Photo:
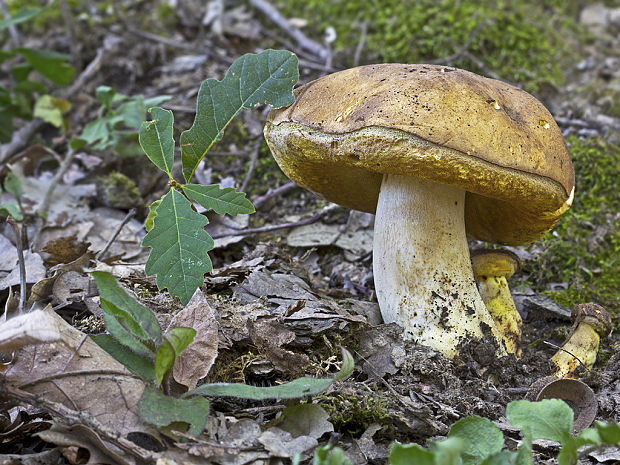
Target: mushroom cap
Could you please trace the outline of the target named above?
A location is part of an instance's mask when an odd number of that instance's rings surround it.
[[[482,276],[491,276],[509,278],[515,273],[521,269],[521,264],[520,260],[516,254],[508,250],[498,249],[494,250],[490,249],[476,249],[470,252],[470,256],[472,263],[472,267],[475,277]]]
[[[591,302],[589,303],[579,304],[574,307],[571,313],[571,317],[575,327],[582,322],[586,323],[593,327],[601,337],[606,337],[611,331],[613,326],[610,315],[603,307],[597,304]]]
[[[467,190],[465,210],[466,227],[469,235],[482,240],[511,244],[529,243],[539,239],[554,225],[571,204],[574,190],[574,173],[563,137],[551,115],[541,103],[526,92],[500,81],[485,78],[464,70],[432,65],[381,64],[357,67],[322,77],[297,89],[295,103],[288,108],[271,111],[265,128],[265,137],[278,164],[290,179],[328,200],[353,209],[374,213],[383,174],[411,175]]]

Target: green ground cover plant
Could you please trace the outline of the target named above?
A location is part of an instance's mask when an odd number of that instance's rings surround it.
[[[196,290],[203,282],[204,274],[212,270],[212,263],[208,255],[214,244],[213,240],[203,228],[208,222],[206,216],[197,213],[191,202],[196,202],[207,210],[212,210],[221,215],[251,214],[255,209],[244,194],[215,184],[206,186],[190,183],[192,176],[202,159],[215,142],[221,139],[225,129],[242,110],[251,108],[258,104],[269,104],[276,108],[290,105],[294,100],[292,90],[299,77],[297,56],[287,51],[266,50],[258,54],[246,54],[233,63],[222,80],[208,79],[202,83],[198,95],[196,116],[192,127],[181,134],[180,141],[183,172],[186,184],[176,182],[172,174],[175,146],[173,135],[173,115],[171,111],[156,107],[150,109],[152,121],[144,123],[140,129],[139,138],[140,144],[151,161],[169,176],[170,191],[151,206],[151,212],[146,224],[148,233],[141,244],[152,249],[145,267],[146,275],[157,275],[157,285],[160,290],[167,288],[170,294],[179,298],[183,304],[187,304]]]
[[[176,327],[163,332],[154,314],[136,301],[123,290],[108,272],[91,272],[100,293],[106,328],[109,334],[91,336],[96,343],[129,370],[149,383],[146,388],[139,403],[140,416],[146,421],[162,428],[178,421],[189,426],[188,433],[196,437],[203,431],[209,412],[209,401],[204,397],[230,397],[261,401],[273,399],[296,399],[314,395],[324,391],[334,382],[350,375],[354,367],[353,358],[346,350],[342,350],[343,361],[340,371],[332,378],[321,378],[301,377],[287,383],[265,387],[261,387],[237,383],[221,383],[203,384],[177,398],[168,395],[168,386],[173,365],[197,334],[193,328]]]
[[[577,434],[573,434],[573,411],[564,401],[557,399],[546,399],[538,402],[520,400],[509,403],[506,410],[506,416],[510,423],[521,431],[522,438],[517,450],[509,450],[505,448],[503,432],[494,423],[487,419],[477,416],[471,416],[460,419],[452,427],[446,439],[435,441],[430,441],[427,448],[414,443],[402,444],[396,442],[391,445],[388,460],[391,465],[533,465],[533,440],[542,439],[558,442],[561,448],[557,458],[558,465],[575,465],[580,455],[580,448],[587,446],[594,448],[613,446],[620,448],[620,426],[616,423],[596,422],[594,427],[585,429]],[[328,446],[317,449],[312,465],[350,465],[351,461],[345,456],[342,450]],[[299,457],[292,463],[299,464]]]
[[[574,51],[567,53],[568,46],[558,33],[559,29],[569,29],[577,27],[571,18],[575,2],[544,1],[509,2],[493,0],[475,1],[443,0],[400,1],[396,0],[373,1],[369,2],[341,0],[330,1],[312,0],[300,3],[290,0],[280,0],[279,4],[287,15],[313,19],[308,29],[331,26],[337,31],[335,50],[354,50],[361,38],[361,24],[366,23],[367,33],[364,52],[369,55],[366,62],[424,63],[436,59],[443,59],[441,63],[455,66],[488,76],[490,70],[503,79],[523,85],[530,91],[537,91],[544,83],[557,84],[562,82],[562,64],[570,56],[575,60]],[[313,35],[320,35],[325,31],[313,30]]]
[[[536,261],[528,266],[529,280],[536,289],[544,292],[559,303],[572,308],[575,304],[594,301],[606,307],[616,321],[619,317],[620,299],[618,292],[620,285],[620,220],[620,200],[617,189],[617,183],[620,178],[620,147],[601,138],[581,139],[573,136],[567,139],[576,176],[576,190],[574,204],[551,233],[545,236],[539,244],[531,247],[539,252]],[[566,283],[566,288],[557,290],[548,289],[548,283]]]

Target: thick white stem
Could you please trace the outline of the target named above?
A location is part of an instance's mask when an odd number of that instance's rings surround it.
[[[385,322],[396,322],[404,328],[406,337],[440,352],[449,357],[456,355],[458,345],[467,338],[483,338],[484,323],[498,342],[502,353],[501,337],[478,292],[472,271],[465,231],[464,212],[465,191],[415,178],[396,175],[384,175],[376,212],[373,260],[375,286],[380,307]]]

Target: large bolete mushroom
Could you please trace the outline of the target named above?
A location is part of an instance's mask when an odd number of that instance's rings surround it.
[[[528,93],[505,83],[453,68],[429,65],[384,64],[363,66],[328,75],[298,88],[294,105],[270,113],[264,134],[279,166],[291,180],[329,200],[347,207],[376,214],[374,248],[374,276],[377,295],[384,320],[404,326],[406,336],[451,357],[456,354],[461,341],[491,334],[501,348],[501,337],[478,292],[471,267],[466,235],[487,241],[515,245],[536,241],[549,231],[573,202],[574,173],[561,132],[545,107]]]

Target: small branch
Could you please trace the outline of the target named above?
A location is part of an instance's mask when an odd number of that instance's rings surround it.
[[[16,246],[18,257],[20,276],[20,294],[17,314],[21,315],[25,313],[26,289],[26,271],[21,232],[18,224],[16,220],[9,216],[6,221],[11,225],[16,238]]]
[[[569,351],[566,350],[562,347],[549,342],[543,340],[542,342],[547,345],[564,352],[571,356],[578,361],[581,366],[583,366],[586,371],[590,371],[588,368],[579,358]]]
[[[175,48],[190,51],[196,54],[205,55],[209,58],[214,59],[214,58],[229,65],[235,60],[227,56],[223,56],[218,54],[208,54],[204,48],[200,48],[194,45],[186,43],[163,37],[159,35],[141,30],[125,22],[125,30],[129,33],[145,39],[160,43]]]
[[[250,165],[247,173],[239,189],[241,192],[245,192],[254,171],[257,164],[258,157],[263,140],[262,133],[261,136],[254,145],[253,149],[251,153]]]
[[[302,226],[317,222],[322,216],[333,208],[332,206],[328,206],[311,217],[303,220],[277,225],[272,225],[259,228],[252,228],[229,233],[220,234],[216,234],[212,236],[213,239],[217,239],[225,237],[244,236],[274,231]]]
[[[38,212],[43,218],[47,213],[52,201],[54,192],[58,184],[71,165],[72,162],[77,152],[73,149],[69,147],[69,150],[61,164],[58,170],[55,174],[51,181],[43,201],[41,205],[38,210]]]
[[[289,182],[275,189],[269,189],[264,195],[254,198],[252,202],[256,210],[258,210],[265,204],[274,197],[283,194],[292,190],[299,186],[293,182]]]
[[[361,55],[365,45],[367,34],[367,24],[364,20],[361,25],[361,29],[360,38],[355,50],[353,64],[354,68],[358,66],[360,61]]]
[[[108,241],[105,246],[96,256],[97,260],[101,261],[126,224],[134,217],[136,213],[136,208],[132,208],[123,219],[117,228],[112,236]]]
[[[324,61],[328,58],[328,51],[322,45],[307,37],[303,32],[293,25],[272,5],[265,0],[250,0],[250,4],[266,16],[277,26],[283,30],[296,41],[299,46]]]
[[[9,35],[12,43],[16,47],[20,45],[20,38],[19,33],[15,24],[11,24],[8,28]],[[9,20],[11,17],[10,13],[4,0],[0,0],[0,12],[2,13],[4,20]]]
[[[6,383],[0,378],[0,388],[5,395],[24,403],[40,408],[50,414],[61,423],[70,426],[77,424],[81,424],[87,426],[99,435],[105,440],[115,445],[125,453],[137,459],[142,463],[146,461],[153,464],[155,461],[152,453],[140,447],[134,443],[124,438],[118,433],[106,427],[88,413],[72,410],[62,404],[50,401],[29,392],[14,387]]]

